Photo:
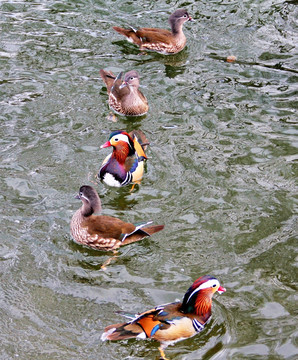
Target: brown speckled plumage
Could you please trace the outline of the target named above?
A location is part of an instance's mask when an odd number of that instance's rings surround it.
[[[100,74],[103,80],[107,87],[107,91],[109,96],[109,104],[110,108],[120,115],[133,116],[139,116],[143,115],[147,113],[149,108],[148,103],[146,98],[139,89],[139,76],[137,72],[133,70],[128,72],[124,75],[124,79],[122,81],[122,72],[117,77],[110,71],[100,70]]]
[[[186,43],[186,38],[183,32],[183,24],[187,21],[191,21],[192,19],[189,15],[187,11],[183,9],[177,9],[169,18],[169,22],[171,27],[171,31],[163,29],[155,28],[143,28],[137,29],[131,28],[127,29],[115,26],[113,29],[122,35],[126,37],[128,41],[132,42],[137,45],[138,45],[141,50],[149,50],[157,52],[166,55],[171,54],[175,54],[181,51],[185,47]]]
[[[81,187],[77,198],[81,199],[83,203],[82,207],[76,211],[72,218],[70,227],[73,238],[76,242],[93,248],[99,250],[104,250],[108,251],[117,249],[121,246],[140,240],[157,232],[163,229],[164,225],[155,225],[147,226],[151,222],[136,226],[133,224],[127,223],[115,217],[93,214],[101,211],[101,206],[100,199],[96,191],[90,186],[85,185]]]

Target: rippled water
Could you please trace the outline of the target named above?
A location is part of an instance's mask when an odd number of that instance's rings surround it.
[[[218,277],[228,292],[215,298],[212,319],[204,332],[167,349],[169,359],[293,359],[297,358],[297,236],[297,60],[297,1],[192,1],[186,2],[106,1],[0,1],[1,36],[0,41],[1,196],[0,289],[1,359],[158,359],[158,344],[152,341],[100,342],[100,336],[105,326],[120,320],[115,310],[141,311],[182,297],[189,286],[199,275],[210,274]],[[73,198],[80,185],[92,183],[107,150],[99,150],[99,145],[105,142],[111,130],[141,128],[151,141],[146,171],[142,184],[131,194],[128,189],[108,189],[101,184],[95,185],[102,198],[104,213],[135,222],[148,219],[167,225],[163,231],[141,242],[122,248],[117,259],[103,272],[100,267],[110,254],[93,251],[74,244],[69,233],[70,218],[80,204]],[[166,57],[156,54],[139,55],[139,51],[111,29],[112,25],[125,25],[166,27],[169,14],[178,7],[186,7],[197,22],[184,25],[189,44],[181,54]],[[119,118],[117,123],[109,122],[106,90],[99,77],[100,68],[107,68],[116,72],[136,69],[141,75],[142,90],[149,100],[150,108],[148,115],[138,119]],[[236,63],[225,62],[227,55],[237,55]]]

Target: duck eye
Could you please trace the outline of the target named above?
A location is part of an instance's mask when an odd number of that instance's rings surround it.
[[[81,198],[83,195],[83,193],[81,192],[79,194]]]
[[[130,77],[130,80],[133,80],[134,78],[135,77]]]
[[[118,142],[118,138],[115,138],[114,141],[117,142]]]
[[[213,284],[212,287],[215,288],[216,286],[216,284]]]
[[[182,16],[186,18],[187,16],[187,14],[185,14]]]

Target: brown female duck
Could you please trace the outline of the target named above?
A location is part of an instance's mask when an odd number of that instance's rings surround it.
[[[117,249],[123,245],[138,241],[163,229],[165,225],[150,225],[152,222],[148,222],[136,225],[131,223],[127,223],[117,218],[109,216],[99,215],[95,214],[101,212],[101,201],[95,189],[88,185],[80,186],[79,194],[75,197],[81,200],[83,204],[81,208],[76,211],[72,218],[70,226],[72,235],[75,241],[81,244],[86,245],[95,249],[108,251]]]
[[[138,45],[141,50],[149,50],[157,52],[166,55],[171,54],[175,54],[181,51],[185,47],[186,43],[186,38],[183,32],[183,24],[187,21],[192,21],[192,19],[188,13],[185,9],[177,9],[169,18],[169,23],[171,27],[171,31],[163,29],[157,28],[145,28],[135,29],[131,27],[127,29],[115,26],[113,29],[122,35],[126,37],[128,41],[132,42],[137,45]]]
[[[139,81],[139,74],[134,69],[128,72],[124,75],[124,79],[122,82],[122,71],[117,77],[110,71],[100,70],[100,74],[107,88],[107,91],[109,96],[109,100],[108,100],[110,108],[120,115],[133,116],[139,116],[143,115],[147,113],[149,108],[148,103],[146,98],[143,94],[139,89],[140,82]]]

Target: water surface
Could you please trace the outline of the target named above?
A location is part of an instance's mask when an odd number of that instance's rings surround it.
[[[157,1],[51,1],[1,1],[0,6],[1,37],[0,42],[1,199],[0,288],[1,359],[158,359],[158,343],[147,341],[100,342],[100,336],[105,326],[120,321],[117,310],[140,311],[180,298],[197,277],[207,273],[217,276],[228,292],[215,298],[212,319],[203,333],[166,349],[169,359],[297,359],[297,184],[297,1]],[[71,215],[81,205],[73,198],[82,184],[93,184],[95,174],[109,150],[98,150],[112,130],[141,128],[151,141],[143,183],[130,194],[129,189],[109,189],[101,184],[95,185],[101,197],[105,213],[133,222],[149,219],[167,225],[163,231],[141,242],[122,248],[117,259],[103,272],[100,267],[110,256],[74,244],[69,233]],[[140,55],[138,49],[112,30],[112,25],[122,25],[166,27],[169,14],[178,7],[186,7],[197,22],[185,24],[188,46],[182,53],[167,57],[152,53]],[[101,67],[117,72],[135,69],[140,73],[142,90],[149,100],[150,108],[148,115],[138,119],[119,118],[116,124],[108,120],[107,94],[98,73]],[[230,55],[238,56],[236,62],[228,63],[225,58]]]

